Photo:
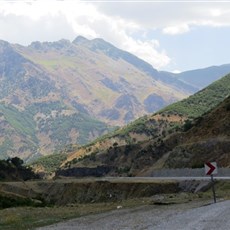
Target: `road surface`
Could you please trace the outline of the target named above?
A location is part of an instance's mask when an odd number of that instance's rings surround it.
[[[200,204],[196,204],[192,203],[176,205],[160,206],[152,205],[129,209],[120,209],[100,214],[86,216],[50,226],[37,229],[42,230],[112,230],[186,230],[225,230],[229,229],[230,223],[230,200],[224,201],[199,207]]]
[[[142,181],[146,182],[166,180],[166,181],[169,180],[181,181],[194,180],[202,181],[205,180],[205,181],[210,180],[210,176],[198,177],[193,176],[189,177],[178,177],[172,176],[174,177],[167,176],[169,177],[102,177],[95,180],[101,181],[118,182],[116,181],[131,182],[140,182],[138,181],[144,182]],[[230,177],[228,176],[223,177],[215,176],[214,175],[214,179],[217,180],[230,180]]]

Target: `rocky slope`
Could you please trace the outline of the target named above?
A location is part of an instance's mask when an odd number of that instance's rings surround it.
[[[0,145],[1,157],[15,156],[19,156],[25,160],[35,155],[46,154],[50,154],[61,146],[71,143],[85,143],[106,132],[109,128],[105,124],[92,118],[77,102],[73,103],[68,99],[66,99],[64,94],[59,86],[42,67],[29,60],[18,52],[14,45],[1,41],[0,44],[0,79],[1,83],[0,88]]]
[[[34,42],[27,47],[2,41],[0,41],[0,127],[0,145],[1,157],[18,156],[26,160],[43,155],[48,155],[68,144],[86,144],[111,129],[106,125],[123,125],[145,114],[150,114],[171,103],[179,100],[194,92],[198,89],[179,80],[174,76],[159,72],[150,65],[137,57],[116,47],[101,39],[88,40],[82,37],[78,37],[72,42],[65,40],[54,42]]]
[[[190,94],[195,89],[173,78],[174,85],[168,84],[165,80],[161,80],[159,73],[148,64],[130,53],[120,50],[101,39],[89,40],[79,36],[72,42],[65,40],[54,42],[34,42],[27,47],[2,41],[0,41],[0,107],[1,111],[0,118],[0,145],[1,157],[14,156],[19,156],[26,160],[37,156],[50,154],[68,144],[84,144],[107,132],[109,128],[104,122],[111,125],[122,125],[146,113],[150,113]]]
[[[138,175],[154,169],[178,167],[203,167],[204,161],[215,160],[221,167],[229,167],[230,155],[228,150],[230,141],[229,125],[230,117],[229,111],[230,93],[229,83],[230,75],[227,76],[187,99],[169,106],[163,110],[151,116],[140,119],[124,128],[102,138],[90,145],[86,146],[71,154],[68,157],[63,163],[63,167],[77,168],[86,167],[96,167],[101,165],[111,167],[110,172],[114,175]],[[200,105],[199,110],[198,101]]]
[[[220,167],[230,167],[230,150],[229,152],[230,144],[230,97],[228,97],[216,108],[209,113],[204,116],[199,118],[195,123],[192,128],[185,133],[186,134],[176,136],[178,141],[178,145],[172,149],[169,153],[164,165],[167,167],[185,167],[183,166],[192,167],[203,167],[204,162],[211,161],[216,161]]]
[[[196,89],[180,81],[173,77],[169,77],[176,83],[173,85],[165,81],[161,74],[150,65],[137,57],[127,52],[120,50],[101,39],[88,40],[82,37],[78,37],[72,42],[67,40],[63,40],[51,43],[52,42],[34,42],[28,47],[16,46],[17,51],[30,60],[42,67],[49,75],[52,80],[61,91],[66,100],[70,100],[72,104],[82,105],[80,107],[98,119],[113,125],[123,125],[137,118],[146,113],[151,113],[194,92]]]

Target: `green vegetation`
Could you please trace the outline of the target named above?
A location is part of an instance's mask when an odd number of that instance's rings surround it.
[[[20,203],[21,197],[15,202],[19,205],[13,208],[9,208],[0,210],[0,229],[10,230],[19,229],[17,230],[31,229],[56,223],[83,216],[95,214],[117,209],[117,205],[125,209],[143,206],[147,207],[150,205],[158,211],[160,205],[166,206],[164,208],[161,206],[162,211],[167,209],[168,211],[169,205],[172,209],[185,210],[182,208],[186,208],[198,207],[212,203],[212,193],[211,188],[204,192],[195,193],[191,192],[178,192],[179,185],[177,182],[161,181],[151,183],[142,179],[137,182],[130,182],[126,183],[117,177],[116,182],[107,183],[105,182],[99,182],[95,184],[95,180],[89,178],[87,183],[83,179],[82,182],[77,182],[76,186],[82,188],[76,197],[76,192],[68,187],[68,184],[74,185],[74,181],[66,184],[61,181],[57,184],[66,190],[63,194],[56,193],[57,198],[65,194],[63,199],[70,198],[74,201],[65,205],[51,205],[44,207],[37,207],[31,200],[27,200],[28,206],[24,206],[25,202]],[[217,199],[229,199],[229,194],[230,185],[228,181],[216,182],[216,187]],[[95,203],[90,202],[86,203],[77,203],[76,198],[80,199],[85,197],[86,191],[88,191],[87,194],[93,198]],[[50,186],[50,182],[42,182],[42,189],[52,191],[57,187]],[[95,201],[100,197],[105,200],[99,202]],[[36,188],[39,183],[31,182]],[[2,196],[0,194],[0,202]],[[110,196],[112,193],[112,199]],[[2,201],[6,203],[8,201]]]
[[[42,207],[47,205],[46,203],[40,202],[36,202],[33,200],[28,198],[16,197],[9,197],[0,195],[0,209],[3,209],[13,207],[31,206],[34,207]]]
[[[44,156],[39,158],[31,164],[32,167],[37,165],[41,165],[43,166],[46,173],[50,173],[55,171],[67,157],[67,155],[66,154],[58,153],[60,154],[55,154],[47,156]]]
[[[23,160],[17,157],[13,157],[15,158],[9,158],[6,160],[0,160],[0,181],[24,180],[35,179],[39,178],[38,175],[35,174],[30,167],[26,166],[23,165]]]
[[[138,206],[143,205],[144,202],[149,202],[146,197],[141,199],[131,199],[120,202],[102,203],[86,204],[76,205],[64,207],[43,207],[45,208],[39,207],[21,207],[5,209],[0,211],[0,229],[9,230],[13,230],[17,229],[18,230],[33,229],[37,227],[45,226],[75,218],[91,214],[95,214],[104,212],[112,210],[116,210],[118,205],[125,208],[129,208]]]
[[[2,157],[7,158],[7,154],[6,154],[8,150],[12,150],[13,149],[13,145],[12,140],[10,140],[7,136],[6,138],[0,146],[0,152],[2,153],[1,156],[2,158],[4,158]]]
[[[105,123],[96,120],[92,118],[86,114],[80,112],[70,115],[66,115],[61,112],[68,110],[67,106],[61,103],[56,101],[57,102],[40,103],[34,104],[26,109],[32,114],[42,113],[47,117],[43,118],[39,118],[38,123],[38,127],[40,131],[47,133],[51,132],[50,137],[52,140],[59,143],[59,146],[56,148],[59,149],[65,145],[72,142],[69,135],[70,131],[74,128],[79,134],[79,138],[75,141],[79,144],[85,144],[89,141],[90,137],[94,132],[99,133],[103,133],[108,129]],[[53,111],[56,115],[51,115]]]
[[[74,144],[85,144],[95,136],[96,137],[101,134],[108,131],[108,128],[106,124],[90,117],[90,115],[72,110],[65,105],[58,101],[53,102],[49,102],[35,103],[25,108],[25,110],[21,111],[11,105],[0,104],[1,115],[10,127],[4,130],[5,135],[5,139],[0,146],[1,156],[7,158],[9,152],[18,151],[12,139],[12,135],[19,136],[23,141],[23,145],[20,150],[20,152],[31,150],[31,155],[38,150],[40,144],[37,135],[43,133],[49,136],[52,142],[56,143],[55,150],[59,150],[63,148],[63,146],[73,143]],[[73,130],[76,134],[76,140],[72,140],[70,133]]]
[[[55,119],[49,121],[46,125],[52,133],[51,138],[58,141],[60,143],[60,147],[64,145],[64,144],[71,143],[71,141],[69,137],[69,133],[71,129],[75,129],[78,131],[79,135],[77,142],[79,144],[86,144],[89,140],[90,135],[94,133],[95,131],[101,133],[105,132],[107,128],[105,124],[104,123],[91,118],[87,115],[80,113],[75,114],[68,116],[59,116]]]
[[[180,114],[189,118],[194,118],[198,117],[202,115],[216,106],[221,102],[227,97],[230,95],[230,74],[229,74],[204,89],[193,95],[181,101],[168,106],[165,108],[159,111],[158,113],[164,113],[171,114],[173,113]]]
[[[36,151],[38,142],[38,140],[36,136],[36,124],[31,113],[28,111],[20,111],[16,108],[10,105],[0,104],[0,108],[1,114],[5,122],[6,126],[7,127],[3,129],[4,137],[5,140],[3,142],[0,146],[0,154],[1,158],[7,158],[8,154],[8,150],[10,152],[20,151],[24,151],[23,148],[32,152]],[[17,148],[14,144],[14,139],[13,141],[12,136],[19,136],[24,143],[24,146],[19,150],[17,150]],[[10,128],[7,126],[9,124]],[[25,142],[23,141],[28,140]]]
[[[186,99],[169,106],[155,114],[151,116],[144,116],[129,124],[123,128],[117,129],[112,132],[97,139],[92,143],[83,148],[92,147],[96,145],[99,153],[108,153],[101,161],[99,157],[95,156],[95,151],[92,151],[93,155],[74,160],[71,161],[76,164],[78,161],[85,160],[92,158],[92,161],[103,162],[110,161],[111,163],[116,161],[117,167],[119,173],[127,173],[129,168],[126,168],[125,161],[121,158],[128,154],[133,155],[131,166],[136,169],[136,167],[133,163],[134,161],[141,162],[140,165],[148,164],[149,161],[155,161],[172,146],[174,141],[170,142],[176,135],[168,136],[178,131],[182,132],[186,132],[195,126],[199,127],[205,114],[206,114],[226,99],[230,94],[230,74],[212,84],[208,87],[192,96]],[[122,157],[115,155],[115,148],[125,145],[126,146],[148,146],[149,139],[151,141],[149,147],[144,147],[147,149],[145,153],[140,156],[130,149],[126,149],[122,153]],[[199,161],[195,161],[191,163],[190,167],[195,168],[200,167],[200,156],[198,156]],[[181,151],[180,163],[184,159],[189,158],[191,154],[188,157],[183,149]],[[228,103],[224,105],[228,112],[230,107]],[[147,159],[146,161],[149,152],[155,153]],[[110,149],[114,149],[114,154],[111,154]],[[175,139],[175,144],[177,144],[178,139]],[[173,160],[171,165],[176,165]],[[185,164],[184,163],[177,167],[181,167]],[[174,152],[178,155],[178,150]],[[201,145],[197,145],[200,149]],[[86,155],[89,152],[85,151]],[[181,133],[177,135],[184,135]],[[140,161],[142,157],[143,162]],[[171,157],[170,160],[175,158]],[[140,139],[138,140],[139,136],[140,134]],[[67,164],[68,166],[71,162]]]
[[[32,114],[26,111],[25,112],[21,112],[14,107],[9,105],[6,106],[5,104],[0,104],[0,109],[2,114],[6,120],[14,129],[17,132],[24,136],[30,136],[34,142],[37,142],[37,137],[36,139],[35,132],[36,124],[31,115]]]
[[[50,102],[34,103],[31,105],[26,107],[26,111],[32,115],[33,116],[38,113],[39,113],[43,114],[47,116],[51,114],[52,111],[61,112],[63,110],[67,109],[67,106],[58,101],[52,101]]]
[[[148,131],[146,126],[147,120],[148,122],[147,116],[144,116],[140,118],[133,122],[132,122],[129,124],[124,128],[120,130],[119,135],[122,136],[126,136],[128,133],[133,132],[140,133],[140,134],[145,132]]]
[[[162,117],[166,116],[170,118],[171,115],[178,115],[181,117],[190,118],[187,119],[183,128],[185,131],[192,127],[192,123],[190,119],[197,118],[206,113],[213,108],[223,101],[224,99],[230,95],[230,74],[215,82],[206,88],[193,95],[188,98],[170,105],[156,113],[161,115]],[[176,122],[168,122],[167,119],[164,119],[157,121],[146,116],[143,116],[121,129],[119,129],[100,138],[95,141],[101,141],[107,138],[110,138],[116,136],[124,137],[128,138],[130,132],[151,135],[154,137],[156,137],[163,134],[164,136],[177,130],[181,129],[182,123]]]

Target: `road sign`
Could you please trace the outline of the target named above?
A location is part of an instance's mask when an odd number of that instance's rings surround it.
[[[216,203],[216,197],[214,185],[215,184],[213,176],[215,174],[217,174],[217,163],[215,162],[209,162],[205,163],[205,171],[206,175],[210,175],[211,177],[212,189],[213,193],[214,203]]]
[[[208,175],[212,175],[217,174],[218,170],[217,169],[217,163],[215,162],[209,162],[205,163],[205,174]]]

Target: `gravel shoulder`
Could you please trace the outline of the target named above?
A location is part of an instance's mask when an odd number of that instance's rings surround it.
[[[210,230],[214,229],[223,230],[229,229],[230,223],[230,200],[222,201],[215,204],[208,204],[192,202],[191,203],[172,205],[150,205],[129,209],[119,209],[105,213],[85,216],[64,222],[41,228],[37,228],[37,230],[101,230],[105,230],[109,229],[114,230],[139,230],[143,229],[166,230],[205,230],[205,229]]]

